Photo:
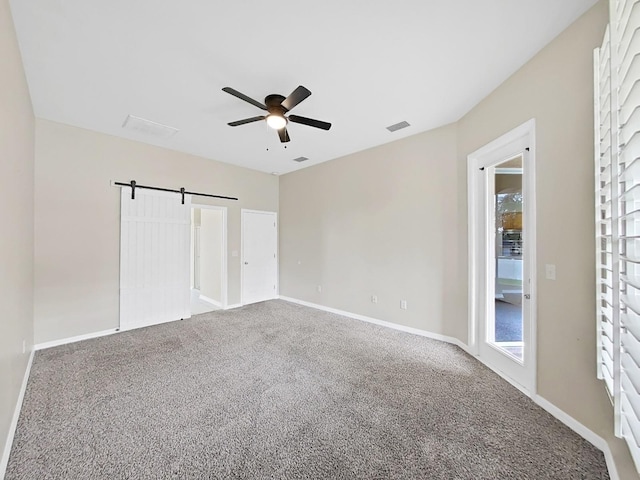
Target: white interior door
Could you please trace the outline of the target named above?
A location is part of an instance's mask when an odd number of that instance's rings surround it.
[[[533,124],[526,124],[520,128],[473,154],[469,157],[470,281],[470,349],[490,366],[529,394],[535,392],[535,223],[535,187],[532,149],[534,145]]]
[[[242,210],[242,304],[254,303],[275,298],[277,294],[278,275],[277,264],[277,214],[273,212]]]
[[[120,268],[120,329],[136,328],[190,317],[190,197],[185,195],[185,204],[181,204],[181,197],[177,194],[137,189],[135,193],[135,199],[131,199],[131,188],[123,186],[121,194],[121,245]]]

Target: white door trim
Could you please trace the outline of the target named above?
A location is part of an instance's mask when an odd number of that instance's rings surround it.
[[[535,119],[531,119],[472,153],[468,155],[467,172],[468,200],[468,242],[469,274],[468,278],[469,312],[468,350],[472,355],[479,356],[479,310],[482,299],[478,293],[482,288],[482,282],[487,282],[478,268],[479,263],[485,254],[480,245],[478,239],[483,227],[481,223],[484,202],[479,201],[480,190],[476,181],[478,170],[496,163],[500,158],[505,159],[514,152],[509,151],[510,145],[523,138],[528,148],[527,169],[523,185],[523,193],[527,203],[524,228],[528,232],[527,241],[530,254],[530,284],[527,289],[523,284],[523,292],[530,294],[530,329],[529,340],[530,346],[529,377],[523,387],[530,396],[535,396],[537,389],[536,380],[537,350],[536,337],[537,325],[536,238],[535,227],[536,223],[535,172],[536,145],[535,138]]]
[[[222,250],[221,273],[221,297],[220,306],[222,309],[226,309],[228,305],[228,242],[227,207],[202,204],[192,203],[190,207],[194,208],[214,210],[219,210],[222,214]],[[194,242],[192,238],[190,242]]]
[[[240,286],[240,305],[245,306],[244,297],[244,240],[245,236],[244,227],[244,214],[248,213],[265,214],[274,215],[276,224],[276,280],[276,289],[274,298],[278,298],[279,294],[279,235],[278,237],[279,229],[278,212],[248,209],[241,208],[241,246],[240,261],[241,265]]]

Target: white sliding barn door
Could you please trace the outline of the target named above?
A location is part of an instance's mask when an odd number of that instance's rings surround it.
[[[124,330],[156,324],[190,317],[190,196],[185,196],[185,204],[181,204],[181,196],[177,194],[136,189],[135,199],[131,200],[131,188],[123,187],[121,194],[121,244],[120,267],[120,328]]]
[[[242,303],[246,305],[275,298],[277,294],[278,273],[277,262],[277,214],[273,212],[242,210]]]

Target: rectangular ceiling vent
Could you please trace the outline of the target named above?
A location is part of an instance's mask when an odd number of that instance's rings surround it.
[[[396,131],[410,126],[409,122],[403,121],[396,124],[386,127],[390,132],[394,132]]]
[[[179,130],[175,128],[132,115],[128,115],[125,120],[122,126],[123,128],[156,137],[167,138],[173,137]]]
[[[295,158],[293,161],[300,163],[301,162],[307,161],[308,159],[307,157],[301,156],[302,157]]]

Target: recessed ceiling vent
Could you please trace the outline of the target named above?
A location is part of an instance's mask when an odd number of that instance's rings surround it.
[[[167,138],[173,137],[179,130],[175,128],[132,115],[128,115],[125,120],[122,126],[123,128],[156,137]]]
[[[390,132],[394,132],[396,131],[410,126],[409,122],[403,121],[396,124],[386,127]]]
[[[301,162],[307,161],[308,159],[307,157],[301,156],[302,157],[295,158],[293,161],[300,163]]]

